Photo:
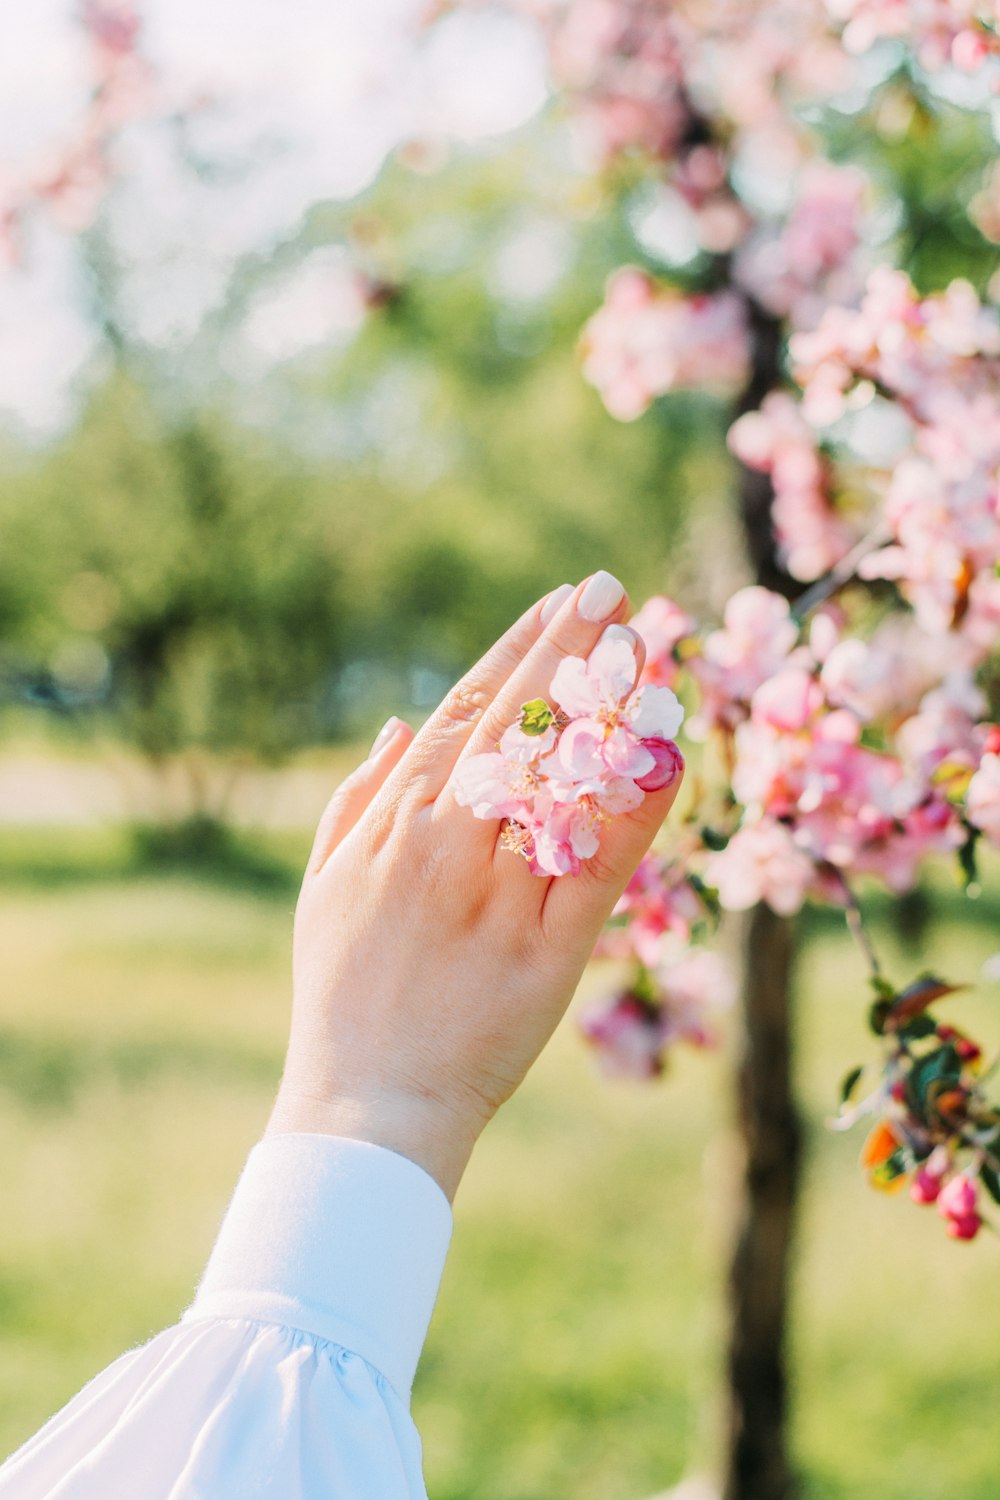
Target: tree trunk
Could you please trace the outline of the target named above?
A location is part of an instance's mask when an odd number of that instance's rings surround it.
[[[789,1274],[798,1184],[800,1132],[791,1085],[791,1014],[795,935],[791,922],[762,905],[747,915],[741,932],[742,1030],[736,1076],[737,1126],[741,1150],[742,1192],[729,1280],[729,1340],[724,1500],[788,1500],[795,1489],[787,1451],[788,1377],[785,1369]],[[798,590],[777,557],[771,520],[771,476],[741,467],[738,501],[753,581],[792,598]],[[752,367],[736,413],[757,408],[766,394],[780,384],[781,328],[775,319],[751,302],[748,307]]]
[[[742,935],[743,1025],[737,1070],[738,1124],[742,1148],[743,1197],[729,1281],[730,1323],[725,1500],[788,1500],[794,1489],[786,1447],[787,1388],[786,1335],[789,1270],[798,1179],[800,1133],[791,1087],[791,1040],[790,1007],[795,947],[793,924],[760,905],[744,919]]]

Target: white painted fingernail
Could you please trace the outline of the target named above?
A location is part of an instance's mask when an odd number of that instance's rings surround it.
[[[578,612],[583,619],[592,623],[599,623],[612,614],[624,597],[624,586],[611,574],[603,570],[596,573],[589,579],[580,596],[577,606]]]
[[[369,752],[369,759],[377,754],[390,740],[400,726],[401,721],[397,716],[392,716],[378,733]]]
[[[623,625],[615,623],[606,627],[601,636],[601,641],[625,641],[634,652],[636,648],[638,639],[634,631]]]
[[[574,587],[572,584],[567,583],[560,586],[552,592],[542,607],[540,614],[540,620],[543,625],[547,625],[565,602],[572,595]]]

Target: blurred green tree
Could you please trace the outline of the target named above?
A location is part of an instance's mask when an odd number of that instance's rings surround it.
[[[612,420],[577,378],[571,354],[580,322],[621,247],[621,225],[566,204],[572,178],[530,133],[426,179],[392,163],[362,205],[319,204],[289,242],[233,266],[224,298],[185,349],[157,348],[131,326],[121,288],[130,271],[115,245],[115,197],[86,242],[95,324],[105,330],[106,358],[71,429],[36,454],[11,452],[3,509],[8,546],[0,566],[5,674],[14,694],[61,710],[73,727],[101,728],[169,774],[184,771],[189,815],[222,817],[227,776],[204,771],[248,759],[274,762],[307,745],[370,731],[381,713],[423,711],[534,597],[602,565],[620,571],[644,592],[665,585],[663,558],[680,558],[691,492],[724,495],[725,475],[713,407],[697,398],[630,433]],[[380,309],[344,347],[311,344],[264,367],[247,353],[254,313],[327,253],[346,248],[377,288]]]

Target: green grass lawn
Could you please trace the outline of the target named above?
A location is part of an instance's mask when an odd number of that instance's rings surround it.
[[[293,839],[269,859],[210,879],[132,867],[125,845],[102,835],[9,839],[0,854],[0,1130],[2,1134],[0,1445],[10,1450],[111,1357],[175,1319],[188,1301],[244,1156],[263,1126],[280,1067],[288,1001],[288,956],[295,881],[279,862],[305,855]],[[520,1093],[488,1131],[459,1194],[455,1242],[415,1394],[431,1500],[644,1500],[692,1470],[709,1470],[720,1424],[715,1380],[723,1337],[722,1295],[732,1167],[724,1058],[683,1054],[662,1088],[603,1083],[568,1023]],[[986,1234],[967,1246],[948,1242],[934,1213],[869,1192],[855,1166],[860,1140],[824,1130],[840,1077],[869,1047],[861,1026],[862,965],[836,927],[817,922],[802,966],[798,1064],[809,1127],[808,1181],[797,1271],[795,1447],[808,1500],[995,1500],[1000,1484],[999,1242]],[[1000,928],[983,907],[937,926],[927,949],[947,972],[975,978],[982,959],[1000,945]],[[1000,1043],[997,1002],[977,996],[949,1001],[955,1013]]]

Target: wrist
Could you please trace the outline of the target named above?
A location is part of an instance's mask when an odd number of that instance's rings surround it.
[[[285,1134],[322,1134],[364,1141],[387,1149],[414,1162],[435,1180],[451,1203],[480,1131],[441,1105],[400,1097],[326,1099],[282,1085],[264,1134],[265,1138]]]

